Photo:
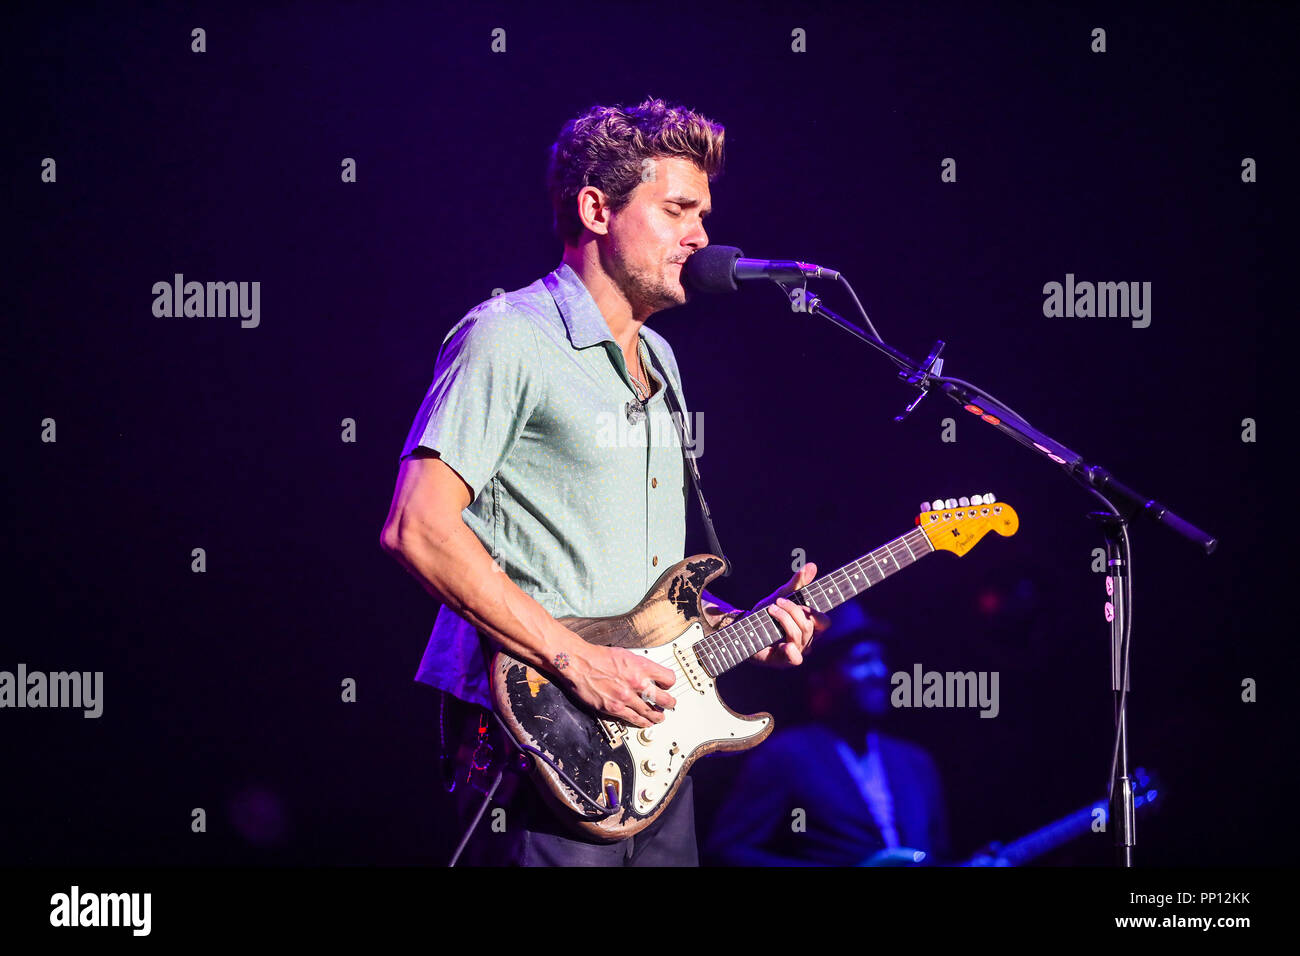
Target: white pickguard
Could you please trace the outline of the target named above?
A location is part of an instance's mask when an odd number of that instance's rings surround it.
[[[677,703],[673,710],[665,712],[665,721],[642,730],[624,724],[624,744],[634,758],[635,770],[634,785],[624,791],[630,792],[634,811],[643,815],[651,813],[676,782],[687,759],[700,748],[716,741],[739,741],[762,735],[771,720],[766,717],[749,720],[733,715],[723,705],[717,693],[714,679],[706,674],[690,648],[705,636],[701,625],[697,622],[671,643],[650,648],[629,648],[679,672],[678,681],[670,690]]]

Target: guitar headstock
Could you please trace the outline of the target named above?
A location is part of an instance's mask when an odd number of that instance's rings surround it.
[[[970,497],[938,499],[933,502],[923,502],[916,523],[936,550],[948,550],[962,557],[991,530],[1005,537],[1015,534],[1019,524],[1018,515],[1009,504],[995,501],[992,493]]]

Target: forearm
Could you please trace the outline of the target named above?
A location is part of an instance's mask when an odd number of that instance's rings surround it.
[[[498,642],[506,651],[539,669],[554,673],[557,654],[575,655],[583,641],[557,621],[539,604],[519,587],[499,567],[465,523],[459,520],[434,527],[404,528],[395,539],[385,544],[386,549],[436,598]]]

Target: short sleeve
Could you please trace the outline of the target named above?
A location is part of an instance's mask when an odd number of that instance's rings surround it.
[[[542,396],[545,382],[536,333],[526,313],[480,306],[471,312],[448,333],[436,361],[433,381],[417,413],[401,452],[402,460],[421,448],[433,450],[466,482],[475,498],[505,463]]]

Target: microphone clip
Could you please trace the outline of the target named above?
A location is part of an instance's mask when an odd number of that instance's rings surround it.
[[[918,387],[919,393],[894,420],[901,423],[914,410],[927,395],[931,376],[941,376],[944,361],[940,356],[945,344],[942,340],[938,340],[921,367],[910,372],[900,372],[899,376],[906,384]]]
[[[793,282],[777,279],[771,280],[784,291],[792,312],[799,313],[811,313],[820,302],[820,297],[815,293],[809,293],[807,286],[807,278],[805,277],[801,285],[797,285]]]

